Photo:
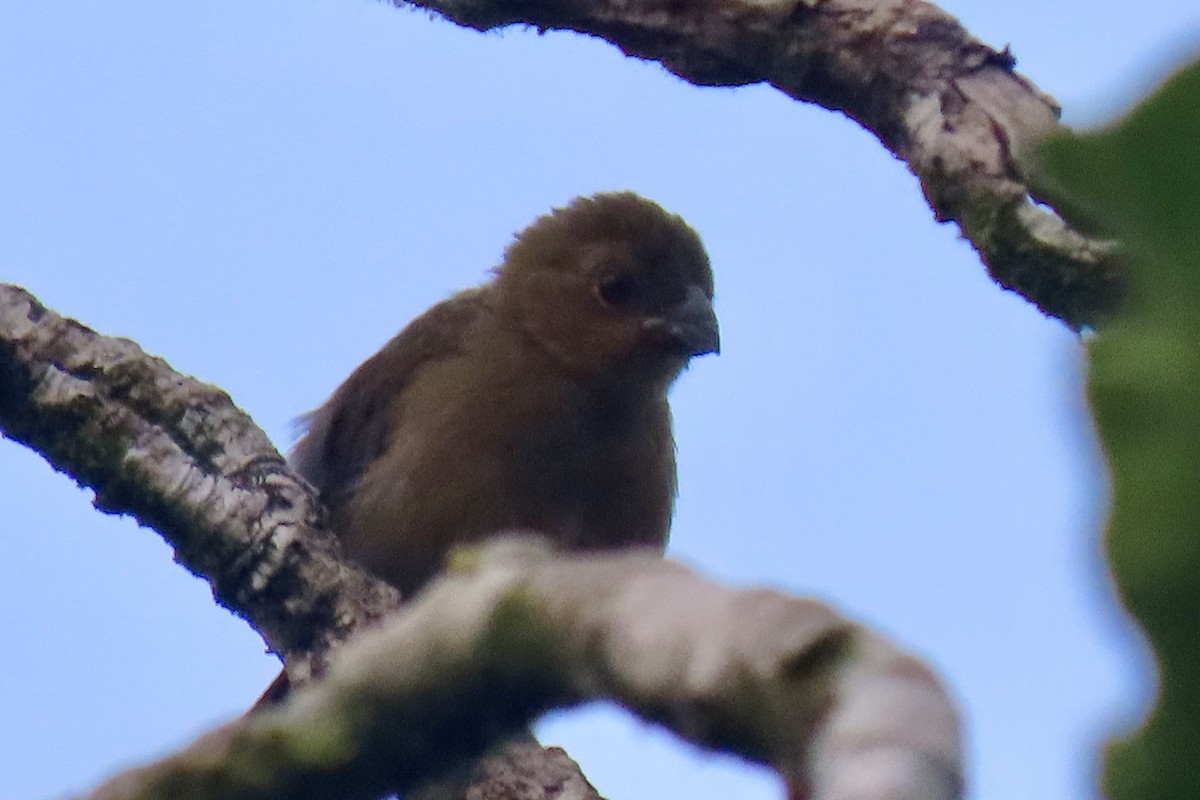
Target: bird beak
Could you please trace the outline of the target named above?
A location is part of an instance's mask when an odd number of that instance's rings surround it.
[[[684,300],[665,316],[647,321],[646,326],[659,330],[674,344],[679,346],[688,357],[720,353],[719,325],[710,299],[699,286],[690,286]]]

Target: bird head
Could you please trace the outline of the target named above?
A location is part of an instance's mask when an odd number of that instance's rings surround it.
[[[568,369],[583,375],[628,376],[669,384],[693,356],[719,352],[719,329],[713,306],[713,278],[707,255],[697,234],[680,217],[629,191],[580,197],[540,218],[516,236],[496,274],[501,313]]]

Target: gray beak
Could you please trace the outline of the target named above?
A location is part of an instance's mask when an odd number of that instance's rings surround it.
[[[647,325],[659,329],[671,342],[679,347],[689,357],[699,356],[711,353],[719,354],[720,348],[718,321],[711,301],[699,286],[690,286],[684,300],[672,309],[663,317],[648,321]]]

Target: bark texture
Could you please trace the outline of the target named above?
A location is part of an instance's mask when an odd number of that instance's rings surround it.
[[[328,652],[352,633],[400,605],[397,591],[340,559],[338,540],[322,525],[320,505],[312,488],[294,474],[263,432],[219,389],[178,373],[128,340],[103,336],[48,309],[20,287],[0,283],[0,433],[37,451],[54,467],[95,492],[95,506],[105,513],[129,515],[159,533],[175,550],[176,561],[211,583],[216,601],[248,621],[284,660],[297,683],[319,670]]]

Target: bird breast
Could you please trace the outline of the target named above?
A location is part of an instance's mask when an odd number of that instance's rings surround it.
[[[553,370],[491,362],[481,368],[480,359],[450,358],[426,365],[392,411],[398,421],[384,454],[371,464],[342,508],[334,510],[333,527],[340,532],[348,554],[408,594],[440,568],[445,552],[454,545],[473,542],[505,529],[540,532],[567,550],[665,544],[675,492],[674,448],[666,397],[645,392],[604,393]]]

